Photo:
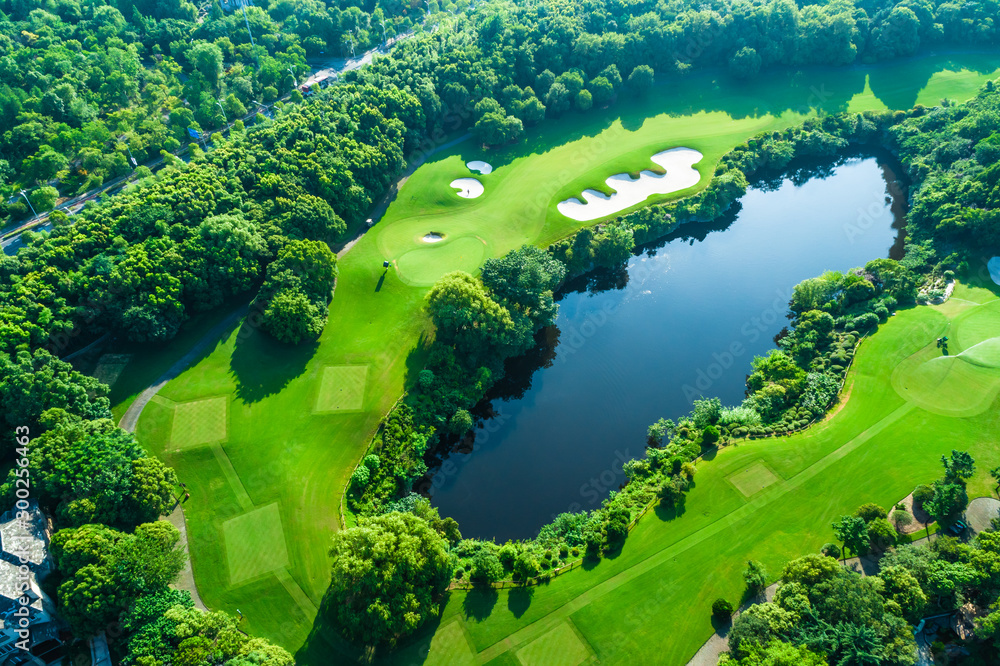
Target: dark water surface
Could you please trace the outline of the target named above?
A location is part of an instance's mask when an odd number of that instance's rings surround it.
[[[432,473],[430,494],[442,515],[458,519],[464,537],[528,538],[559,512],[593,509],[624,481],[621,462],[644,454],[646,427],[660,417],[676,418],[688,412],[693,398],[718,396],[728,406],[742,401],[751,359],[775,347],[773,338],[787,323],[787,306],[794,284],[828,270],[844,271],[878,257],[901,255],[905,195],[889,157],[850,157],[825,168],[805,167],[752,187],[736,211],[709,225],[690,225],[629,261],[627,269],[591,274],[569,283],[560,295],[558,322],[539,335],[540,347],[508,364],[508,375],[479,407],[475,439],[458,445]]]

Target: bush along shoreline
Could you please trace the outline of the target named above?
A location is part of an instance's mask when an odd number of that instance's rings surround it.
[[[761,134],[723,156],[709,185],[697,195],[675,202],[650,206],[579,232],[542,250],[527,246],[485,264],[480,278],[457,272],[445,276],[428,295],[427,308],[438,332],[415,386],[389,414],[345,492],[345,504],[361,519],[399,510],[423,516],[450,545],[454,586],[540,583],[580,562],[621,549],[631,527],[648,509],[659,504],[669,511],[681,511],[699,459],[707,451],[742,439],[784,435],[801,430],[823,418],[837,402],[858,345],[899,307],[935,300],[942,285],[966,269],[975,250],[971,238],[951,229],[946,237],[920,213],[935,190],[926,183],[950,165],[944,161],[934,162],[933,144],[913,140],[929,126],[943,134],[973,112],[987,116],[1000,104],[990,84],[960,112],[952,105],[901,112],[869,112],[812,119],[795,128]],[[921,218],[911,223],[905,257],[899,261],[882,257],[845,273],[829,272],[796,285],[789,303],[789,326],[776,338],[777,347],[766,356],[755,358],[747,381],[747,398],[738,406],[723,406],[717,398],[696,399],[692,412],[677,419],[662,418],[649,426],[646,457],[624,463],[626,483],[593,511],[561,514],[531,539],[503,543],[461,537],[457,522],[444,518],[412,489],[429,472],[424,458],[448,440],[466,434],[475,424],[469,411],[503,375],[503,362],[530,349],[533,334],[556,319],[553,293],[569,278],[600,268],[621,267],[637,247],[675,231],[683,224],[715,220],[746,192],[753,179],[786,172],[797,158],[833,158],[851,150],[887,149],[903,164],[913,184],[910,200]],[[988,151],[966,140],[965,152],[983,156]],[[979,128],[985,142],[997,134]]]

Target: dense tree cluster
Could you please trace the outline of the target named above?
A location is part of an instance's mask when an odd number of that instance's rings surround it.
[[[297,344],[304,339],[313,339],[319,336],[325,326],[336,273],[336,257],[325,243],[318,241],[291,241],[279,253],[277,259],[268,266],[266,278],[257,297],[263,310],[262,328],[282,342]]]
[[[55,408],[43,413],[39,421],[47,429],[33,440],[28,455],[34,497],[49,514],[57,516],[59,525],[76,526],[91,523],[100,523],[124,530],[134,529],[136,525],[156,520],[171,509],[175,501],[173,491],[178,482],[173,470],[163,465],[158,459],[149,457],[131,434],[120,429],[109,419],[87,420]],[[13,503],[17,472],[14,468],[0,491],[9,504]]]
[[[909,543],[909,536],[898,535],[887,519],[887,512],[876,504],[864,504],[851,516],[844,516],[833,524],[834,534],[855,554],[874,552],[879,559],[879,573],[864,577],[837,564],[837,549],[824,546],[825,555],[810,555],[786,564],[774,601],[754,605],[738,617],[729,635],[730,653],[722,657],[719,665],[874,663],[914,664],[916,656],[911,627],[923,619],[960,609],[976,619],[974,629],[977,638],[996,641],[999,614],[995,611],[1000,589],[1000,534],[990,528],[966,543],[949,536],[939,536],[927,543]],[[946,473],[934,486],[953,484],[963,487],[976,466],[968,452],[955,451],[941,459]],[[938,515],[943,522],[965,509],[964,501]],[[975,650],[991,648],[966,644]],[[799,654],[802,661],[786,660]]]
[[[164,588],[155,593],[140,598],[132,604],[122,618],[122,627],[128,637],[127,644],[128,653],[122,662],[125,666],[150,666],[162,664],[218,664],[222,666],[292,666],[294,659],[287,651],[262,639],[250,637],[238,629],[236,620],[230,615],[220,612],[204,612],[195,608],[189,593]]]
[[[403,2],[372,3],[289,0],[256,3],[247,8],[246,20],[240,11],[224,13],[217,1],[210,2],[207,15],[200,16],[197,4],[186,1],[117,0],[113,2],[89,0],[3,0],[0,9],[0,194],[8,195],[19,188],[54,183],[63,195],[87,190],[131,171],[130,155],[140,163],[177,150],[189,141],[189,127],[207,133],[252,111],[259,102],[271,103],[308,75],[307,56],[350,54],[351,43],[358,53],[411,28],[422,12]],[[37,210],[52,209],[53,200],[42,187],[28,195]],[[31,213],[23,198],[0,212],[20,219]]]
[[[401,121],[384,117],[406,108],[420,112],[415,99],[398,91],[381,91],[371,86],[342,86],[322,100],[245,133],[239,132],[202,158],[162,170],[154,179],[76,217],[77,222],[38,236],[16,255],[0,262],[0,350],[47,346],[58,352],[73,344],[73,335],[119,329],[133,340],[168,340],[191,314],[215,308],[232,296],[248,292],[261,282],[267,266],[290,240],[334,241],[346,230],[346,223],[359,221],[375,197],[380,196],[403,164],[404,127]],[[311,332],[325,319],[326,295],[321,287],[309,299],[314,309],[323,303],[321,316],[313,317]]]
[[[439,603],[452,578],[453,566],[445,539],[424,520],[413,513],[391,512],[374,518],[362,518],[357,527],[337,532],[334,536],[331,552],[333,563],[331,582],[327,595],[329,611],[345,635],[352,640],[369,645],[384,643],[393,644],[418,629],[437,612]]]

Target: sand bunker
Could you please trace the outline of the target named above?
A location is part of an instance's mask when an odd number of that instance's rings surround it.
[[[990,259],[986,266],[988,270],[991,278],[996,284],[1000,285],[1000,256],[997,256]]]
[[[475,198],[480,196],[484,191],[483,185],[477,180],[473,178],[460,178],[451,182],[450,186],[458,190],[457,195],[464,198]]]
[[[422,237],[422,241],[426,243],[436,243],[444,240],[444,236],[436,232],[430,232]]]
[[[580,221],[590,221],[613,214],[637,204],[654,194],[665,194],[687,188],[700,182],[700,173],[692,166],[704,157],[699,151],[687,148],[674,148],[654,154],[651,159],[666,170],[666,174],[657,174],[648,170],[642,171],[636,180],[625,173],[614,174],[604,182],[616,192],[609,196],[592,189],[583,190],[582,199],[570,198],[556,205],[559,212],[572,219]]]
[[[488,162],[477,160],[467,162],[467,167],[472,171],[478,172],[483,175],[488,175],[493,171],[492,167]]]

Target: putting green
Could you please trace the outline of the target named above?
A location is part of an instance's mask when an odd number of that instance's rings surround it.
[[[284,533],[277,503],[273,503],[227,521],[223,525],[231,585],[237,585],[243,582],[288,566],[289,562]]]
[[[779,480],[777,476],[761,461],[756,461],[747,468],[735,474],[728,477],[729,482],[744,495],[748,497],[773,484]]]
[[[468,141],[434,155],[406,181],[384,217],[338,260],[339,277],[327,327],[315,346],[288,347],[275,344],[248,325],[226,337],[200,361],[162,389],[163,397],[180,403],[227,395],[231,401],[225,452],[232,465],[224,471],[212,451],[202,446],[178,450],[170,443],[172,410],[151,402],[137,425],[139,441],[177,470],[193,494],[185,509],[192,563],[200,595],[209,607],[246,613],[245,631],[272,639],[296,653],[297,664],[318,665],[358,657],[334,639],[324,617],[305,610],[272,575],[232,586],[223,524],[246,513],[245,500],[225,474],[236,474],[254,504],[278,503],[287,537],[288,572],[317,607],[329,583],[329,538],[340,526],[340,495],[383,417],[424,366],[423,342],[433,333],[422,308],[428,285],[441,273],[462,269],[474,274],[481,262],[527,243],[543,247],[584,226],[558,214],[555,204],[616,174],[650,167],[650,154],[683,145],[703,152],[698,186],[656,200],[680,199],[707,184],[721,156],[757,133],[798,125],[804,118],[847,109],[910,108],[916,103],[932,105],[997,75],[1000,54],[936,55],[867,67],[774,70],[752,84],[737,84],[717,72],[703,71],[655,88],[647,98],[565,117],[527,130],[524,143],[485,152]],[[479,662],[515,660],[514,652],[557,624],[535,622],[552,613],[574,613],[573,623],[602,660],[683,664],[711,631],[708,607],[716,596],[739,597],[746,559],[761,559],[773,571],[808,544],[828,542],[831,511],[847,512],[871,498],[887,504],[908,494],[915,474],[933,478],[938,455],[951,447],[957,429],[968,428],[967,441],[994,443],[996,429],[972,432],[991,410],[966,423],[916,410],[912,413],[945,422],[940,435],[913,446],[923,431],[911,428],[902,447],[888,427],[878,448],[893,458],[893,466],[870,459],[862,469],[836,462],[810,489],[823,499],[800,493],[776,512],[747,513],[741,539],[720,534],[650,573],[671,583],[661,591],[644,580],[626,596],[601,597],[613,577],[663,552],[738,506],[755,510],[787,485],[795,474],[904,403],[886,381],[895,365],[945,332],[946,315],[925,307],[892,318],[885,328],[898,331],[907,323],[929,321],[942,329],[916,346],[881,332],[864,346],[877,351],[851,375],[864,382],[836,419],[803,437],[756,442],[705,464],[688,501],[688,512],[666,525],[651,513],[629,538],[622,555],[591,570],[575,570],[536,590],[526,610],[504,590],[487,618],[463,617],[463,593],[453,592],[437,630],[459,620]],[[315,411],[326,367],[369,365],[361,410]],[[154,363],[165,368],[186,352],[184,330],[169,356],[160,348],[141,348],[117,384],[115,413],[155,377]],[[465,162],[481,158],[494,166],[483,195],[471,200],[456,196],[448,183],[470,174]],[[762,459],[780,480],[748,499],[726,479]],[[409,663],[449,663],[430,649],[432,636],[426,633],[401,649]],[[636,649],[614,652],[624,642],[615,633],[632,608],[655,605],[647,620],[628,629]],[[924,90],[937,72],[958,73],[933,91]],[[669,646],[646,632],[674,626]],[[474,237],[481,238],[479,264],[465,256]],[[445,233],[445,241],[432,245],[418,242],[430,231]],[[706,585],[705,562],[712,562],[712,585]],[[383,271],[384,259],[395,261],[398,270]],[[1000,464],[987,453],[977,464]]]
[[[444,240],[405,252],[396,260],[399,276],[406,283],[415,286],[432,286],[441,276],[458,269],[474,275],[483,261],[486,250],[486,242],[477,236],[446,236]]]
[[[361,410],[363,406],[366,383],[369,368],[366,364],[362,366],[330,366],[323,369],[319,392],[317,397],[314,412],[340,412]]]
[[[591,652],[578,636],[571,626],[564,622],[519,650],[516,655],[523,666],[577,666],[591,657]]]
[[[170,441],[175,450],[198,447],[223,441],[227,438],[227,397],[217,397],[180,403],[175,406]]]
[[[1000,337],[993,337],[1000,329],[1000,300],[981,304],[970,304],[957,310],[951,325],[951,354],[945,356],[936,341],[904,361],[893,371],[892,383],[898,394],[928,411],[946,416],[963,417],[975,416],[987,410],[1000,392]]]

